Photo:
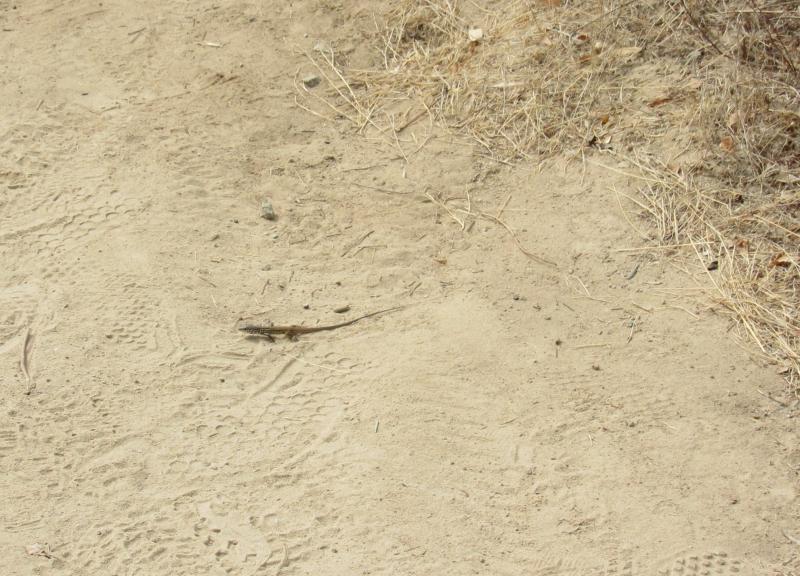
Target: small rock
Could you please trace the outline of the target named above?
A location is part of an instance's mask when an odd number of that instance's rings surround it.
[[[324,52],[328,53],[331,52],[331,47],[329,43],[321,39],[319,39],[314,43],[313,50],[319,52]]]
[[[306,88],[313,88],[319,85],[321,81],[320,76],[313,74],[308,74],[302,78],[302,82]]]
[[[210,237],[210,241],[214,241],[220,238],[220,236],[218,233],[215,233]]]
[[[264,199],[261,204],[261,217],[271,221],[275,221],[277,217],[274,211],[271,201],[268,199]]]

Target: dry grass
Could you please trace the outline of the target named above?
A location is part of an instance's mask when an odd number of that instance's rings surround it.
[[[800,90],[800,8],[795,0],[557,0],[482,2],[447,0],[401,0],[385,17],[377,33],[378,65],[364,71],[340,64],[332,50],[323,49],[309,55],[327,84],[326,93],[300,88],[300,103],[316,113],[349,119],[359,132],[378,136],[397,148],[406,159],[423,145],[408,128],[429,120],[473,139],[477,153],[504,162],[541,159],[560,152],[575,156],[609,153],[638,165],[643,182],[637,202],[653,225],[652,239],[668,245],[689,244],[703,261],[716,297],[731,313],[743,333],[767,357],[779,363],[791,383],[800,382],[800,320],[797,313],[800,252]]]

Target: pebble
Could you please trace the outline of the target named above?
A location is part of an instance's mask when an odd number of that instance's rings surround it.
[[[261,204],[261,217],[271,221],[275,221],[277,217],[274,211],[271,201],[268,199],[264,199]]]
[[[313,74],[308,74],[302,78],[302,82],[306,88],[313,88],[319,85],[321,81],[320,76]]]

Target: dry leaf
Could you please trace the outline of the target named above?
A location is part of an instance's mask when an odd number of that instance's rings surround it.
[[[773,255],[769,263],[770,268],[780,267],[787,268],[791,265],[791,261],[790,261],[785,253],[781,253],[779,254]]]
[[[656,98],[648,103],[648,107],[654,108],[665,104],[670,102],[674,99],[668,95],[664,97]]]
[[[601,124],[604,125],[608,124],[610,120],[610,116],[608,114],[604,114],[599,117],[599,119]]]
[[[577,45],[582,45],[586,43],[590,40],[590,37],[586,34],[580,33],[582,34],[575,35],[573,38],[573,42]]]
[[[723,151],[730,153],[734,151],[735,147],[735,143],[732,137],[726,136],[720,141],[719,146]]]

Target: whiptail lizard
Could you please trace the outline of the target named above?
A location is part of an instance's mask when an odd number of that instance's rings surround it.
[[[272,340],[275,335],[284,335],[290,339],[295,339],[298,335],[333,330],[351,325],[361,320],[378,315],[401,309],[403,305],[391,308],[381,310],[364,315],[345,322],[332,325],[316,326],[286,325],[267,325],[247,324],[239,327],[239,330],[246,333],[251,336],[262,337],[268,338]]]

